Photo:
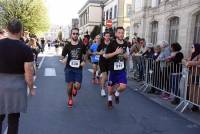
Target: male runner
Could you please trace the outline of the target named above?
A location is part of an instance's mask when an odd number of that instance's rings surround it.
[[[108,99],[108,107],[111,108],[112,108],[112,95],[114,95],[116,104],[119,104],[119,98],[120,92],[124,91],[125,90],[127,85],[126,68],[126,61],[128,58],[127,50],[128,45],[124,40],[124,28],[122,27],[117,27],[115,35],[116,36],[116,40],[111,43],[108,47],[106,52],[103,56],[109,60],[109,75],[108,92],[109,92]],[[113,88],[116,87],[116,91],[114,93]]]
[[[65,79],[67,83],[68,93],[68,107],[72,107],[73,105],[73,101],[72,96],[76,96],[77,92],[81,87],[82,77],[82,68],[85,64],[85,58],[86,50],[85,46],[78,41],[79,31],[79,29],[77,28],[73,28],[71,31],[71,41],[67,43],[63,49],[62,54],[63,58],[68,55],[68,56],[65,69]]]

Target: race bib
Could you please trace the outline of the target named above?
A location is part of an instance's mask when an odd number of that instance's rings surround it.
[[[100,55],[96,55],[95,58],[95,60],[99,61]]]
[[[79,68],[80,66],[80,60],[71,60],[69,63],[70,66],[74,68]]]
[[[114,70],[120,70],[124,69],[124,62],[114,62]]]

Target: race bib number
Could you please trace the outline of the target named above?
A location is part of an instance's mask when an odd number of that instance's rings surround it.
[[[80,60],[71,60],[69,64],[71,67],[75,68],[79,68],[80,66]]]
[[[120,70],[124,69],[124,62],[115,62],[114,65],[114,70]]]
[[[100,57],[100,55],[96,55],[95,58],[95,60],[99,61]]]

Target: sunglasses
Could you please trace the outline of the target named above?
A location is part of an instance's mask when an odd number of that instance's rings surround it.
[[[79,35],[79,33],[71,33],[74,35]]]

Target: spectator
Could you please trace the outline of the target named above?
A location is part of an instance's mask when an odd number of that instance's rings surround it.
[[[167,41],[162,41],[159,43],[157,44],[160,45],[161,49],[161,52],[158,58],[157,57],[157,61],[164,61],[171,55],[171,51],[169,45]]]
[[[154,54],[154,50],[153,45],[152,43],[147,43],[145,52],[141,55],[148,59],[153,59]]]
[[[43,38],[41,38],[41,42],[42,52],[43,54],[45,47],[45,39]]]
[[[138,42],[136,38],[135,40],[133,37],[132,41],[132,45],[130,49],[130,55],[132,56],[132,60],[133,68],[132,66],[133,72],[133,77],[136,78],[137,78],[138,73],[139,71],[138,64],[139,66],[139,61],[140,61],[138,57],[140,57],[138,55],[140,47]]]
[[[158,45],[154,47],[154,54],[153,59],[156,60],[159,56],[161,52],[161,47]]]
[[[145,51],[145,39],[142,38],[142,40],[141,38],[139,42],[140,46],[139,55],[141,55],[139,59],[139,77],[138,82],[142,81],[143,79],[144,81],[144,76],[145,64],[145,60],[143,56],[142,58],[142,55]]]
[[[23,38],[25,43],[28,43],[30,39],[29,32],[28,31],[24,31],[24,35]]]
[[[161,89],[165,90],[163,91],[167,91],[170,89],[168,89],[169,87],[168,82],[166,82],[168,79],[169,74],[167,66],[166,61],[169,56],[171,56],[171,51],[169,45],[167,41],[162,41],[158,43],[161,47],[161,52],[157,59],[155,60],[159,62],[160,62],[161,76],[162,76],[161,79],[162,77],[161,85]],[[167,93],[163,93],[161,97],[164,99],[169,99],[169,96],[171,96]]]
[[[153,86],[150,91],[147,92],[150,93],[160,94],[161,92],[155,88],[154,87],[161,88],[160,86],[161,85],[159,80],[158,82],[158,79],[160,79],[161,73],[160,66],[160,62],[156,62],[156,60],[159,56],[161,52],[161,47],[158,45],[154,47],[153,63],[154,65],[152,71],[153,69],[153,74],[152,78],[153,82],[152,81],[154,88]]]
[[[199,86],[200,74],[199,72],[200,68],[199,70],[200,62],[200,44],[194,44],[192,47],[192,54],[190,58],[188,60],[184,61],[183,61],[185,65],[189,68],[190,71],[191,69],[191,74],[189,76],[189,80],[192,80],[187,84],[190,84],[188,93],[188,97],[190,98],[194,98],[198,100],[199,101],[200,101],[199,97],[195,97],[200,95],[196,92],[199,90]],[[199,111],[199,108],[196,106],[194,104],[191,110],[194,111]],[[195,69],[197,71],[192,71]],[[190,100],[193,101],[197,101],[195,100]]]
[[[138,53],[143,54],[145,51],[145,44],[146,46],[145,39],[143,38],[139,40],[140,48],[140,52]]]
[[[34,61],[37,68],[38,66],[38,59],[39,49],[37,45],[36,40],[34,38],[30,38],[29,43],[28,41],[28,45],[31,49],[34,55]]]
[[[5,38],[6,34],[5,36],[5,31],[2,29],[0,29],[0,40]]]
[[[13,19],[7,23],[7,25],[8,37],[4,39],[0,40],[0,95],[0,132],[1,134],[3,121],[5,118],[7,114],[8,116],[8,134],[17,134],[19,125],[20,112],[26,112],[27,110],[27,87],[26,83],[27,83],[30,90],[31,95],[35,95],[35,91],[33,88],[33,73],[32,69],[33,55],[31,49],[21,41],[20,40],[20,36],[21,38],[23,28],[22,24],[19,20],[15,19]]]
[[[180,63],[182,62],[183,58],[184,57],[182,52],[180,52],[182,48],[179,43],[174,43],[171,45],[172,51],[171,56],[166,60],[171,63],[170,64],[170,65],[168,70],[170,71],[170,75],[169,79],[170,85],[169,83],[170,92],[171,90],[173,94],[177,96],[180,96],[179,84],[180,82],[182,69],[182,65]],[[175,105],[179,104],[180,103],[180,99],[177,97],[175,97],[171,103]]]

